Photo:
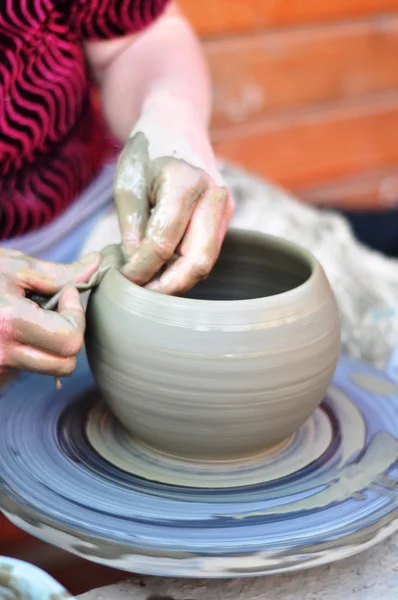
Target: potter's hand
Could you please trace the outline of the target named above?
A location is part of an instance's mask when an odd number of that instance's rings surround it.
[[[220,176],[207,134],[189,130],[195,127],[191,124],[182,127],[167,126],[163,125],[170,122],[164,114],[162,120],[158,114],[143,115],[121,154],[114,185],[114,194],[124,248],[130,260],[124,268],[124,273],[131,281],[163,293],[178,294],[188,290],[208,275],[217,259],[234,207],[234,203]],[[159,271],[166,265],[165,271],[159,276]]]
[[[69,375],[74,369],[76,361],[75,357],[82,345],[85,326],[85,317],[79,294],[74,287],[67,287],[61,296],[58,306],[58,312],[46,311],[25,296],[28,292],[44,295],[57,293],[64,285],[87,281],[99,265],[101,260],[100,254],[94,253],[75,263],[64,265],[37,260],[15,250],[0,249],[0,373],[9,369],[20,369],[58,376]]]

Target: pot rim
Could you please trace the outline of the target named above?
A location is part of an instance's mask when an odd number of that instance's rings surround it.
[[[242,229],[230,229],[226,235],[239,238],[248,236],[254,240],[266,241],[274,249],[280,249],[288,252],[297,258],[301,258],[310,268],[310,274],[304,282],[297,286],[278,294],[256,298],[233,300],[203,300],[163,294],[138,285],[130,281],[119,271],[115,269],[110,269],[109,273],[116,277],[123,291],[141,302],[155,304],[160,308],[168,309],[168,308],[220,313],[226,311],[248,309],[257,309],[269,307],[281,301],[287,302],[291,299],[295,299],[297,295],[305,294],[308,288],[312,286],[314,281],[323,270],[319,262],[310,251],[291,241],[283,238],[255,231]]]

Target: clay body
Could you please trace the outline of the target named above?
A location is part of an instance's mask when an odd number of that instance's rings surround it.
[[[104,399],[126,428],[143,442],[167,453],[199,459],[232,459],[259,453],[284,441],[307,420],[322,400],[335,370],[339,351],[340,327],[336,302],[322,268],[309,253],[285,241],[254,232],[232,231],[227,235],[219,260],[210,276],[185,297],[170,297],[132,284],[116,269],[110,269],[91,295],[87,310],[86,348],[91,369]]]

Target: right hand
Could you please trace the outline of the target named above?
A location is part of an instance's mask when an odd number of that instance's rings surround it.
[[[76,356],[83,344],[85,327],[85,315],[79,293],[72,284],[87,282],[98,267],[101,261],[101,254],[93,253],[74,263],[68,264],[53,263],[32,258],[18,251],[0,248],[0,373],[6,372],[10,369],[26,370],[56,376],[65,376],[72,373],[76,364]],[[67,286],[60,298],[57,312],[43,310],[34,302],[25,297],[27,291],[43,295],[53,295],[65,286]]]

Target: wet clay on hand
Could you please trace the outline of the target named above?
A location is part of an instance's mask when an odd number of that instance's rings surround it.
[[[87,281],[96,270],[100,262],[100,255],[96,253],[89,255],[77,262],[67,265],[38,260],[14,250],[0,249],[0,372],[5,372],[10,369],[26,370],[59,376],[70,374],[74,368],[77,354],[82,346],[85,327],[85,316],[79,293],[75,288],[74,284]],[[29,298],[35,294],[50,295],[60,291],[57,302],[58,312],[44,310]]]
[[[209,274],[217,259],[233,211],[234,203],[227,189],[219,183],[217,175],[211,176],[209,171],[194,164],[200,164],[185,146],[179,153],[173,150],[172,143],[165,147],[174,154],[164,155],[150,143],[143,132],[138,131],[128,141],[120,157],[114,184],[114,196],[118,214],[124,250],[129,259],[122,271],[131,281],[139,285],[145,285],[159,292],[170,294],[180,294],[190,289]]]
[[[206,459],[228,459],[252,455],[284,441],[305,422],[322,400],[334,372],[339,350],[339,319],[335,300],[322,268],[310,254],[287,242],[257,233],[236,231],[228,233],[219,258],[209,278],[182,298],[159,294],[130,282],[116,269],[110,268],[90,297],[87,312],[86,348],[91,368],[103,397],[117,417],[138,439],[160,451],[179,456]]]

